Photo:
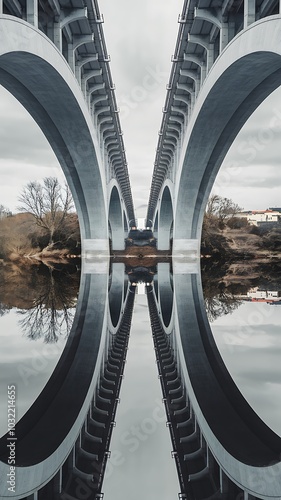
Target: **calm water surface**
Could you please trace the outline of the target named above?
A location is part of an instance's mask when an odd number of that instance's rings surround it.
[[[221,355],[234,381],[243,395],[254,410],[271,429],[281,436],[281,332],[281,282],[279,264],[274,265],[269,263],[262,267],[244,267],[244,274],[240,277],[223,274],[219,266],[203,269],[202,275],[203,287],[206,308],[214,338]],[[243,262],[238,267],[243,270]]]
[[[136,294],[127,361],[120,393],[120,403],[117,410],[116,419],[117,425],[113,432],[111,444],[111,456],[108,462],[106,474],[103,488],[105,499],[111,499],[122,500],[126,498],[137,500],[153,500],[174,499],[178,497],[179,487],[175,464],[171,456],[171,444],[169,432],[166,423],[167,419],[163,403],[151,332],[146,294]]]
[[[0,397],[0,437],[7,432],[7,386],[13,384],[17,387],[16,401],[17,421],[23,416],[44,388],[54,369],[60,357],[65,346],[75,313],[79,284],[79,275],[65,270],[56,271],[38,267],[20,270],[11,265],[1,271],[0,298],[0,352],[1,374]]]
[[[165,498],[177,498],[179,488],[175,465],[171,455],[171,443],[166,420],[152,339],[146,295],[136,295],[125,375],[120,394],[121,402],[116,413],[116,423],[111,444],[111,456],[109,460],[103,490],[106,498],[128,498],[154,500]],[[63,351],[74,318],[79,286],[79,274],[39,271],[35,269],[25,277],[21,275],[16,279],[16,272],[2,275],[0,290],[0,357],[1,367],[0,414],[0,436],[7,432],[7,386],[14,383],[17,388],[17,421],[23,416],[47,383]],[[208,278],[204,282],[213,286],[205,286],[206,307],[215,341],[229,371],[241,392],[261,418],[277,433],[281,435],[280,415],[281,411],[281,306],[279,298],[281,288],[276,281],[266,283],[263,279],[260,284],[256,281],[253,286],[239,286],[224,288]]]

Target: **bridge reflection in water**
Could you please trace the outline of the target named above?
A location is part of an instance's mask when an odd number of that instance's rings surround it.
[[[203,499],[280,498],[280,478],[279,474],[281,441],[252,410],[233,382],[219,354],[210,329],[205,310],[199,270],[195,262],[183,263],[180,267],[179,261],[155,250],[151,257],[144,257],[144,251],[128,258],[115,253],[110,262],[108,279],[106,261],[102,266],[88,260],[84,262],[76,314],[66,347],[51,377],[38,398],[16,426],[16,493],[8,491],[5,479],[9,471],[9,433],[2,437],[0,443],[1,498],[13,498],[29,500],[89,499],[96,500],[102,497],[104,475],[110,454],[110,443],[124,370],[137,282],[145,284],[159,377],[171,440],[171,447],[179,481],[179,498],[199,500]]]

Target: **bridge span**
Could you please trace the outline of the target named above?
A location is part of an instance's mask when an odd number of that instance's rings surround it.
[[[147,215],[147,223],[157,236],[159,251],[170,249],[173,256],[173,277],[168,264],[158,264],[158,275],[153,292],[149,295],[151,318],[160,376],[181,488],[181,499],[281,499],[281,471],[280,438],[269,430],[252,410],[233,383],[216,347],[206,313],[200,275],[200,245],[202,224],[206,204],[217,174],[225,156],[238,133],[254,110],[281,84],[281,56],[280,43],[281,31],[280,4],[276,1],[189,0],[184,2],[183,11],[179,18],[179,29],[159,134]]]
[[[124,249],[124,232],[120,235],[120,227],[127,229],[129,220],[135,219],[124,144],[110,67],[102,26],[103,21],[96,0],[84,2],[60,1],[0,0],[0,83],[20,101],[43,131],[58,159],[72,192],[79,218],[84,254],[95,253],[109,254],[108,241],[110,236],[113,249]]]
[[[130,221],[134,222],[135,217],[122,132],[118,114],[119,113],[102,26],[103,20],[96,0],[60,1],[0,0],[0,83],[23,105],[43,131],[57,157],[72,192],[79,219],[82,245],[82,274],[75,318],[64,352],[44,390],[17,426],[16,487],[7,484],[11,470],[7,453],[8,435],[0,439],[0,498],[43,500],[81,498],[102,498],[101,488],[122,377],[133,304],[133,295],[130,291],[122,269],[117,263],[109,277],[109,259],[110,249],[123,251]]]
[[[199,246],[204,209],[216,175],[231,144],[248,117],[281,82],[281,24],[279,3],[275,0],[186,0],[179,21],[179,31],[159,136],[146,223],[151,225],[158,239],[158,251],[172,250],[173,263],[160,262],[154,285],[149,284],[149,304],[156,355],[180,486],[179,498],[191,500],[281,500],[281,440],[253,412],[232,381],[215,346],[204,307],[199,264]],[[75,1],[0,0],[0,82],[23,104],[41,128],[58,158],[73,194],[79,218],[82,237],[83,271],[75,320],[63,355],[44,390],[17,426],[17,491],[8,491],[5,479],[9,471],[6,435],[0,439],[0,498],[19,500],[97,500],[103,497],[101,489],[124,365],[133,305],[133,294],[120,262],[113,265],[109,277],[109,246],[115,251],[124,251],[124,235],[135,218],[122,133],[102,28],[102,20],[96,0]]]
[[[280,50],[279,46],[280,26],[280,9],[278,1],[242,1],[186,0],[179,18],[179,31],[172,63],[170,78],[167,84],[167,92],[157,147],[147,215],[147,220],[158,233],[158,248],[162,250],[169,248],[170,239],[173,239],[173,253],[198,256],[202,223],[205,206],[216,176],[226,154],[239,131],[252,113],[267,96],[280,85]]]

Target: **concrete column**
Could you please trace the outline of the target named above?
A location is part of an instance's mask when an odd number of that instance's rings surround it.
[[[3,12],[3,0],[0,0],[0,16]]]
[[[54,25],[53,21],[49,21],[47,24],[47,34],[48,38],[52,41],[54,41]]]
[[[223,493],[228,493],[229,489],[229,479],[227,475],[226,475],[222,469],[220,469],[220,493],[225,494]]]
[[[196,274],[200,273],[200,241],[192,239],[177,239],[179,238],[173,240],[173,266],[174,274]]]
[[[76,64],[75,67],[75,76],[80,86],[81,86],[81,66],[78,64]]]
[[[244,0],[244,29],[246,28],[255,21],[256,13],[255,4],[255,0]]]
[[[256,497],[247,492],[244,492],[244,500],[256,500]]]
[[[73,72],[75,72],[75,51],[73,47],[73,44],[69,43],[68,44],[68,63]]]
[[[235,22],[231,22],[233,21],[229,22],[228,23],[228,42],[230,42],[235,36]]]
[[[214,473],[215,465],[215,460],[209,448],[207,446],[207,466],[209,469],[212,475]]]
[[[228,22],[222,22],[220,32],[220,53],[222,52],[227,45],[229,40],[229,27]]]
[[[26,10],[27,22],[38,28],[38,4],[37,0],[26,0]]]
[[[74,446],[71,451],[67,459],[67,463],[68,471],[72,471],[72,470],[75,466],[75,446]]]
[[[194,92],[190,94],[190,106],[189,117],[190,115],[190,114],[192,111],[193,110],[196,98],[195,92]]]
[[[196,80],[194,80],[195,94],[196,99],[200,90],[200,78],[198,78],[200,77],[196,78]]]
[[[200,77],[201,87],[206,77],[207,67],[206,69],[206,64],[203,64],[201,67],[201,79]]]
[[[82,272],[85,274],[107,274],[109,267],[109,248],[108,239],[86,239],[82,241],[82,249],[83,263]]]
[[[57,495],[61,493],[62,491],[62,469],[59,469],[58,473],[56,475],[53,479],[52,481],[53,483],[53,493]]]
[[[87,103],[89,100],[89,93],[87,91],[87,78],[83,77],[81,79],[81,89]]]
[[[214,62],[214,44],[210,44],[207,50],[207,73],[209,72]]]
[[[54,43],[57,48],[62,52],[62,31],[61,27],[60,22],[54,22]]]

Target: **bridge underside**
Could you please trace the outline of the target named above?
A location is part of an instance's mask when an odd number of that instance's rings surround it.
[[[242,494],[244,499],[280,500],[280,456],[281,442],[252,411],[230,378],[214,343],[204,307],[199,266],[201,229],[205,207],[216,176],[226,154],[239,131],[256,108],[281,82],[281,28],[279,16],[271,16],[252,24],[248,22],[227,45],[220,42],[221,55],[204,69],[195,53],[191,62],[200,68],[200,90],[198,84],[199,70],[178,68],[179,81],[170,81],[168,92],[177,90],[171,98],[182,103],[178,106],[168,97],[160,140],[148,216],[157,232],[159,251],[167,253],[172,249],[174,281],[172,277],[170,262],[160,262],[154,287],[149,283],[151,317],[159,370],[183,497],[199,500],[214,498],[231,500]],[[24,106],[38,123],[59,160],[74,197],[79,218],[83,245],[83,273],[76,317],[66,349],[50,380],[36,403],[18,425],[17,485],[19,493],[7,496],[16,499],[36,500],[74,498],[87,495],[86,484],[91,500],[99,498],[123,369],[134,297],[128,279],[124,281],[124,267],[118,262],[108,279],[109,240],[114,254],[124,252],[124,233],[134,219],[120,127],[116,120],[117,109],[115,99],[111,96],[110,105],[97,110],[96,105],[110,96],[114,86],[107,72],[103,53],[96,58],[103,68],[89,68],[74,76],[76,69],[47,36],[26,22],[7,15],[0,15],[0,81]],[[0,473],[6,477],[8,471],[6,441],[3,437],[0,441]],[[204,16],[205,22],[212,23],[210,14],[195,9],[192,1],[190,17]],[[181,46],[176,64],[186,61],[185,48]],[[6,484],[0,484],[0,496],[7,499]],[[212,48],[208,45],[205,55],[209,63]],[[180,23],[188,26],[192,20],[187,17]],[[219,26],[223,35],[223,16]],[[91,106],[95,109],[94,117],[90,114]],[[96,101],[90,99],[97,90]],[[67,21],[61,19],[61,29]]]

